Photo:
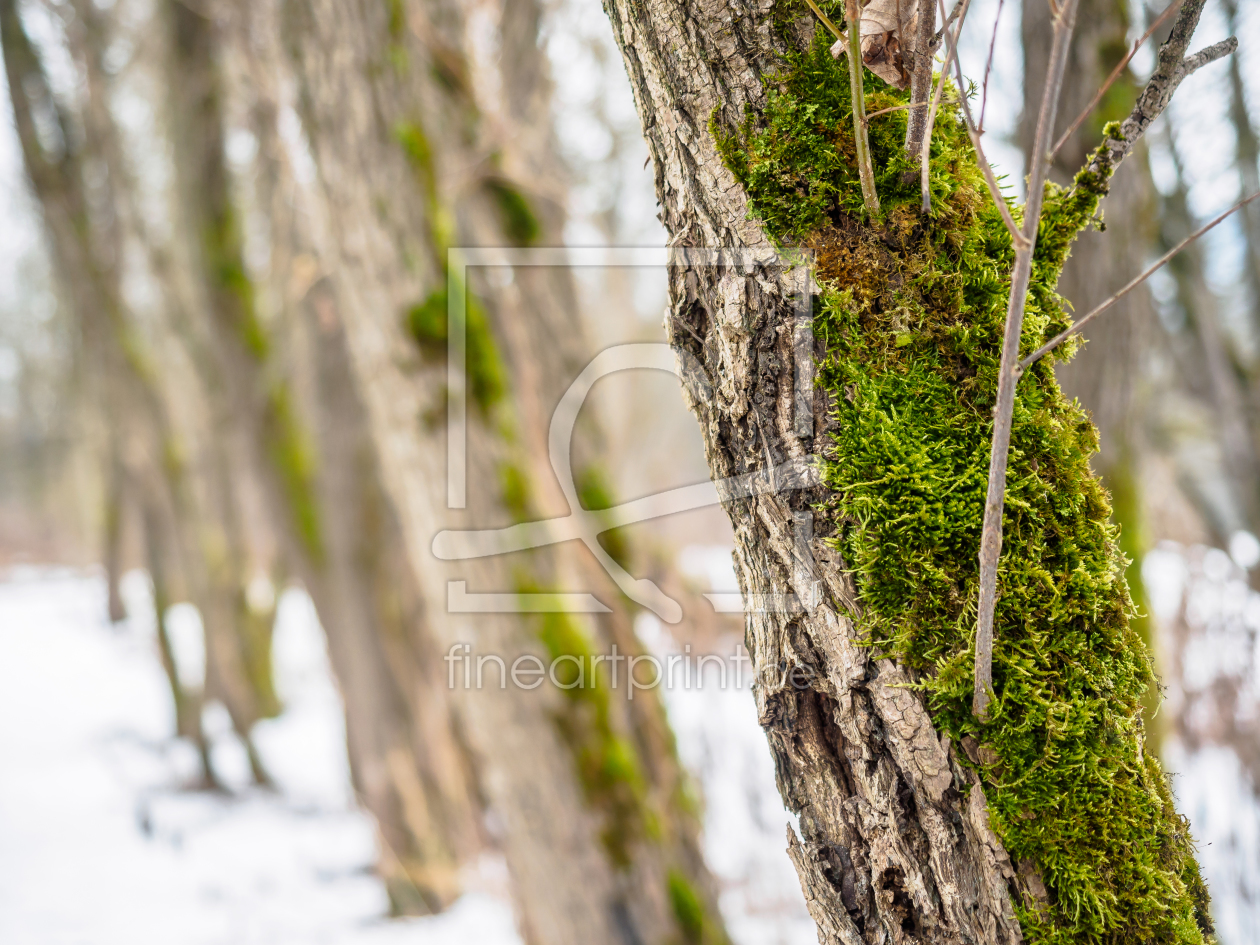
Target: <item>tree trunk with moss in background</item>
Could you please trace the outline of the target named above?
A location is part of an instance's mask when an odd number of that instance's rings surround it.
[[[311,194],[318,252],[341,320],[386,491],[399,515],[411,567],[442,647],[467,642],[474,656],[499,654],[510,664],[518,654],[587,656],[603,648],[598,626],[580,617],[450,613],[448,581],[463,580],[470,593],[555,589],[574,563],[548,552],[447,564],[434,559],[430,542],[444,528],[501,525],[529,512],[542,486],[531,465],[529,441],[539,427],[526,410],[515,370],[525,367],[505,322],[518,312],[523,321],[572,290],[545,273],[520,278],[501,296],[474,274],[467,318],[469,363],[468,512],[447,510],[445,333],[448,247],[470,240],[493,246],[540,239],[549,211],[515,180],[507,154],[497,156],[479,132],[480,115],[464,55],[462,10],[454,4],[398,4],[375,7],[320,3],[287,5],[284,37],[298,81],[300,110],[318,174]],[[475,766],[511,874],[524,937],[532,943],[723,941],[707,875],[695,852],[693,815],[679,807],[676,761],[653,740],[666,731],[658,712],[654,735],[617,701],[605,681],[563,692],[548,684],[535,691],[498,687],[498,669],[491,663],[484,689],[455,692]],[[549,386],[560,369],[553,353],[529,365]],[[558,334],[567,351],[575,340]]]
[[[757,675],[756,698],[786,804],[800,816],[801,836],[789,830],[789,850],[823,942],[1203,942],[1212,928],[1186,824],[1176,813],[1158,761],[1144,747],[1140,700],[1151,680],[1147,650],[1128,622],[1133,612],[1107,496],[1088,466],[1098,433],[1059,390],[1048,358],[1020,380],[1013,433],[994,654],[995,701],[984,725],[971,712],[977,561],[1007,287],[1014,253],[959,119],[947,108],[938,119],[931,144],[932,213],[920,218],[916,167],[904,154],[905,112],[889,112],[870,121],[881,214],[873,220],[864,212],[854,150],[847,69],[826,52],[831,41],[803,5],[763,2],[738,8],[663,0],[606,3],[654,160],[661,212],[680,266],[671,270],[670,341],[702,362],[715,396],[694,402],[713,476],[770,475],[766,467],[793,460],[814,470],[811,487],[728,501],[744,595],[797,593],[797,613],[750,612],[746,632]],[[687,264],[686,247],[746,247],[772,258],[775,245],[808,247],[815,255],[814,333],[818,376],[811,429],[797,422],[793,393],[794,280],[771,264],[732,271]],[[1073,236],[1088,222],[1109,182],[1087,174],[1071,192],[1051,187],[1039,239],[1022,346],[1025,351],[1068,324],[1054,288]],[[865,74],[867,112],[904,103],[908,96]],[[793,524],[813,514],[813,538],[796,537]]]
[[[200,718],[201,693],[182,681],[172,653],[164,619],[170,600],[168,574],[176,568],[183,572],[193,599],[202,604],[200,572],[189,536],[195,528],[189,505],[181,500],[181,479],[171,427],[148,353],[122,298],[120,262],[124,227],[116,152],[111,146],[111,127],[90,57],[102,52],[92,20],[79,21],[86,35],[71,35],[73,55],[90,74],[84,88],[82,139],[76,136],[60,103],[55,103],[40,57],[28,40],[15,4],[0,3],[0,31],[15,122],[27,172],[41,208],[55,266],[81,336],[88,384],[108,436],[111,462],[117,463],[115,474],[142,516],[146,551],[154,584],[154,604],[158,641],[175,708],[177,734],[189,738],[200,752],[205,783],[216,783]],[[43,148],[32,119],[37,108],[55,116],[62,146],[60,153]],[[96,203],[88,201],[84,169],[89,162],[109,171],[99,182]]]
[[[1124,573],[1139,613],[1130,620],[1149,648],[1153,646],[1149,608],[1141,578],[1141,560],[1150,547],[1150,515],[1159,513],[1143,496],[1143,472],[1149,453],[1143,421],[1148,398],[1143,391],[1157,318],[1148,290],[1142,289],[1121,300],[1105,318],[1094,321],[1082,335],[1086,341],[1076,358],[1059,364],[1055,374],[1067,396],[1079,398],[1099,432],[1100,449],[1090,462],[1112,496],[1113,519],[1120,529],[1120,548],[1130,562]],[[1105,208],[1105,220],[1117,222],[1114,227],[1091,227],[1081,233],[1056,288],[1079,315],[1089,312],[1145,267],[1154,235],[1155,194],[1143,145],[1140,151],[1124,164],[1113,179]],[[1129,6],[1122,0],[1083,0],[1078,9],[1076,29],[1067,64],[1059,115],[1071,122],[1082,112],[1128,50]],[[1112,86],[1099,105],[1057,152],[1050,178],[1066,187],[1100,138],[1104,124],[1127,117],[1139,90],[1135,79],[1127,70]],[[1018,137],[1026,156],[1031,148],[1049,54],[1046,38],[1053,27],[1048,3],[1023,0],[1022,33],[1025,65],[1024,106]],[[1159,690],[1152,685],[1145,698],[1145,718],[1152,751],[1158,755],[1157,735]]]
[[[439,913],[460,894],[460,870],[482,846],[476,793],[446,691],[441,654],[428,630],[424,604],[399,556],[401,540],[395,515],[385,499],[366,431],[362,404],[349,376],[342,330],[331,298],[294,211],[293,180],[278,132],[276,4],[258,4],[215,22],[176,2],[166,11],[175,39],[174,65],[184,77],[184,88],[174,94],[176,153],[189,232],[199,239],[191,253],[206,297],[207,385],[218,399],[223,438],[241,460],[235,474],[257,481],[268,526],[278,539],[288,568],[307,588],[327,637],[330,659],[344,699],[352,780],[359,800],[377,819],[380,873],[395,914]],[[246,101],[260,146],[254,188],[255,210],[267,216],[273,264],[271,286],[255,285],[244,265],[243,212],[224,155],[228,60],[244,64],[237,91]],[[273,309],[264,321],[264,290],[269,288]]]

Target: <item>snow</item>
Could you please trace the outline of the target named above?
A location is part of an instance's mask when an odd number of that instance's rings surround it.
[[[344,743],[342,708],[313,608],[307,595],[290,589],[281,598],[272,650],[283,715],[257,724],[253,737],[277,790],[250,788],[248,761],[222,706],[211,704],[203,716],[215,766],[230,792],[218,793],[191,789],[199,764],[193,746],[173,737],[173,706],[158,658],[148,578],[135,571],[122,582],[130,619],[115,627],[105,621],[105,585],[97,573],[27,568],[0,574],[0,940],[5,945],[170,945],[359,945],[475,943],[482,945],[518,945],[503,860],[489,856],[466,877],[467,894],[441,917],[388,920],[385,889],[371,870],[375,857],[374,822],[354,804]],[[736,945],[811,945],[817,938],[784,846],[789,817],[782,806],[745,673],[742,686],[677,687],[664,693],[683,757],[705,795],[704,849],[721,887],[721,906]],[[205,670],[200,617],[188,604],[167,612],[174,645],[193,685]],[[663,653],[678,647],[657,623],[641,629]],[[701,549],[711,571],[730,568],[729,549]]]
[[[277,792],[248,789],[222,795],[185,789],[197,766],[192,747],[170,738],[174,712],[155,648],[152,620],[133,619],[114,629],[105,620],[104,584],[98,577],[70,571],[11,571],[0,585],[0,941],[8,945],[148,945],[252,945],[288,945],[518,943],[501,866],[490,859],[469,879],[470,892],[442,917],[388,921],[386,894],[371,869],[375,854],[372,820],[351,804],[339,698],[330,678],[319,631],[305,596],[291,591],[282,599],[276,639],[278,683],[288,708],[257,731],[260,752],[280,786]],[[243,750],[212,711],[208,717],[216,760],[242,785],[247,768]],[[144,577],[134,574],[125,585],[131,613],[149,613]]]
[[[278,790],[249,788],[245,754],[220,707],[205,714],[216,764],[233,790],[229,794],[191,790],[198,759],[189,744],[172,738],[173,710],[157,655],[151,616],[111,627],[105,619],[104,582],[93,573],[29,568],[0,573],[0,943],[7,945],[220,945],[388,945],[392,943],[518,945],[502,859],[487,857],[466,879],[467,894],[441,917],[388,920],[386,894],[372,870],[376,849],[372,819],[354,805],[344,745],[342,709],[309,597],[292,590],[281,596],[274,646],[277,683],[286,711],[255,729],[257,745]],[[703,683],[662,690],[681,756],[703,790],[705,855],[720,885],[722,911],[736,945],[811,945],[817,938],[785,849],[785,831],[796,826],[781,805],[745,671],[742,686],[718,684],[718,666],[708,665]],[[1173,740],[1168,759],[1180,807],[1192,822],[1223,945],[1260,942],[1260,808],[1234,753],[1214,745],[1190,753]],[[1146,562],[1155,613],[1166,618],[1177,607],[1189,573],[1181,550],[1164,546]],[[1218,578],[1219,596],[1197,602],[1210,622],[1236,610],[1250,618],[1260,596],[1239,602],[1237,574],[1209,555],[1203,571]],[[729,549],[689,548],[688,565],[718,586],[729,581]],[[651,615],[638,618],[635,631],[658,657],[681,651],[677,642]],[[194,609],[172,613],[184,653],[198,653],[200,626]],[[130,614],[151,613],[146,577],[134,572],[123,584]]]

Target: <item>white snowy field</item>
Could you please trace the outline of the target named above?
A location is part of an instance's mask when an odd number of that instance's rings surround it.
[[[277,680],[286,709],[256,731],[259,750],[278,785],[275,792],[246,787],[247,761],[221,710],[207,710],[217,768],[234,788],[230,795],[188,789],[197,762],[189,745],[172,738],[173,709],[157,656],[146,579],[136,572],[123,584],[132,618],[117,627],[105,621],[104,583],[96,574],[20,568],[0,575],[0,942],[4,945],[266,945],[518,944],[502,861],[488,856],[467,878],[468,893],[443,917],[388,920],[385,891],[371,869],[375,854],[373,821],[352,803],[339,696],[329,673],[320,630],[306,596],[293,590],[282,596],[275,640]],[[667,690],[667,702],[683,759],[700,781],[705,797],[705,853],[722,886],[721,908],[737,945],[807,945],[817,940],[783,845],[788,817],[775,789],[771,764],[748,689],[720,688],[709,680],[703,688]],[[1169,752],[1179,804],[1191,820],[1210,887],[1222,945],[1260,944],[1260,808],[1234,753],[1218,746],[1188,752],[1174,740]],[[1165,592],[1152,609],[1164,617],[1188,586],[1168,550],[1148,561],[1148,577]],[[1238,593],[1237,579],[1195,591],[1246,600],[1248,643],[1254,645],[1253,617],[1260,622],[1260,597]],[[677,645],[653,619],[640,617],[637,631],[657,654],[674,652]],[[184,647],[196,648],[197,621],[187,608],[170,615]]]
[[[116,627],[105,620],[105,586],[99,576],[72,571],[17,569],[0,575],[0,942],[4,945],[290,945],[518,943],[502,863],[489,856],[467,880],[468,893],[443,917],[388,920],[386,893],[372,871],[375,841],[372,819],[354,806],[348,776],[340,700],[329,671],[320,630],[306,596],[293,590],[282,596],[274,645],[277,680],[286,711],[255,730],[261,756],[278,784],[276,792],[246,788],[247,761],[221,710],[207,710],[216,767],[235,789],[227,795],[187,789],[197,764],[191,746],[173,738],[173,708],[157,654],[146,578],[133,572],[123,584],[131,619]],[[668,701],[684,758],[700,776],[706,796],[706,820],[722,828],[707,831],[706,852],[723,886],[722,907],[738,945],[806,945],[817,940],[784,848],[785,814],[775,789],[771,763],[748,690],[707,688],[672,692]],[[186,607],[170,614],[178,644],[196,650],[199,626]],[[667,649],[673,644],[662,634],[654,642]]]

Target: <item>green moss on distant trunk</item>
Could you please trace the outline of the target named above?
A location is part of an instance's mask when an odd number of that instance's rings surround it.
[[[775,239],[815,249],[822,295],[815,331],[826,347],[818,382],[834,393],[836,432],[826,450],[826,480],[833,492],[819,512],[831,518],[837,545],[856,577],[863,611],[857,623],[872,645],[915,671],[936,725],[956,740],[973,734],[1001,759],[981,768],[993,826],[1014,861],[1032,860],[1051,894],[1050,907],[1042,912],[1017,907],[1025,935],[1031,943],[1202,943],[1211,930],[1187,824],[1175,811],[1163,771],[1143,745],[1141,701],[1153,678],[1147,650],[1130,624],[1134,614],[1107,495],[1087,464],[1098,437],[1083,409],[1062,395],[1047,357],[1020,380],[1012,434],[993,666],[996,696],[991,723],[981,726],[970,712],[980,537],[1001,339],[1013,256],[1010,239],[984,186],[965,132],[948,107],[939,117],[931,145],[932,215],[926,222],[918,216],[918,184],[902,152],[905,111],[875,117],[870,129],[882,215],[866,218],[854,156],[847,70],[831,58],[822,34],[770,84],[766,108],[734,132],[712,125],[727,164],[748,192],[751,210]],[[1055,286],[1072,240],[1097,210],[1101,183],[1085,176],[1071,193],[1049,184],[1021,345],[1024,353],[1069,323]],[[904,102],[907,97],[866,74],[868,110]]]

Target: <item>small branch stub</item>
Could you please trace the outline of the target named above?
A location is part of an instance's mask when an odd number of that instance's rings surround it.
[[[860,178],[865,208],[872,217],[879,213],[879,202],[875,187],[873,168],[866,122],[863,85],[863,64],[860,46],[860,14],[857,0],[846,0],[846,16],[848,28],[848,60],[851,88],[855,138]]]

